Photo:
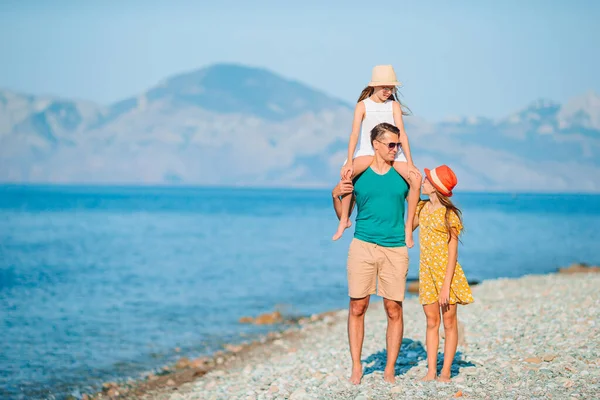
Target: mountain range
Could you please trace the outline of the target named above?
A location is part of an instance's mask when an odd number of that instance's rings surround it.
[[[345,155],[352,117],[353,106],[313,88],[265,69],[233,64],[218,64],[169,78],[141,94],[107,106],[85,101],[48,96],[35,96],[0,89],[0,182],[13,183],[157,184],[308,187],[331,187],[337,180]],[[561,104],[546,100],[538,100],[501,119],[467,117],[433,123],[414,116],[404,117],[416,166],[420,168],[448,164],[457,172],[460,190],[534,192],[600,192],[600,98],[595,92],[589,92]]]

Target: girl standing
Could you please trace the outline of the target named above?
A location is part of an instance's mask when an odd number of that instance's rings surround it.
[[[391,65],[380,65],[373,68],[371,81],[360,95],[355,109],[351,135],[349,140],[347,161],[342,168],[341,179],[352,179],[366,170],[373,161],[374,150],[370,142],[370,132],[378,123],[386,122],[396,126],[400,131],[399,143],[390,143],[389,145],[398,146],[398,150],[393,167],[409,184],[407,221],[413,221],[419,196],[419,189],[421,178],[419,171],[415,167],[412,160],[408,139],[404,127],[402,116],[407,114],[402,108],[401,104],[396,95],[399,82]],[[332,239],[337,241],[343,234],[344,230],[351,226],[349,218],[351,201],[351,196],[347,195],[342,198],[342,213],[337,230]],[[407,223],[405,230],[406,245],[410,248],[414,245],[411,223]]]
[[[440,308],[445,331],[444,362],[438,381],[450,382],[451,368],[458,344],[457,304],[467,304],[473,302],[472,294],[463,270],[457,261],[458,239],[462,229],[461,211],[451,202],[452,191],[457,183],[456,175],[448,166],[443,165],[431,170],[425,169],[426,176],[422,185],[422,193],[428,196],[428,200],[419,202],[413,224],[414,229],[420,226],[419,239],[420,245],[419,298],[424,310],[427,322],[426,344],[428,365],[428,371],[423,380],[428,381],[437,378],[437,357],[439,342]]]

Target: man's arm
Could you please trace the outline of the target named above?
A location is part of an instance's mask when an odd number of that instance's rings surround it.
[[[348,195],[353,196],[350,207],[350,215],[354,205],[353,186],[352,181],[348,179],[349,180],[342,180],[336,185],[332,191],[332,195],[333,205],[335,211],[338,219],[339,220],[341,216],[342,207],[341,196]]]
[[[419,224],[419,214],[418,210],[415,214],[412,224],[412,230],[414,231],[418,228]],[[408,221],[407,222],[408,224]]]

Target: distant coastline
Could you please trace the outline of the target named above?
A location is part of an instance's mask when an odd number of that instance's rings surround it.
[[[212,190],[235,191],[276,191],[280,190],[304,192],[326,193],[332,189],[335,184],[333,181],[331,187],[326,185],[318,186],[280,186],[276,185],[270,186],[218,185],[196,184],[147,183],[133,183],[129,184],[111,183],[57,183],[35,182],[0,182],[0,190],[5,189],[67,189],[106,190],[115,189],[138,190],[161,190],[165,189],[182,190]],[[529,191],[507,190],[456,190],[454,195],[506,195],[514,197],[525,196],[600,196],[600,191],[596,192],[592,191],[588,192],[577,191],[567,192],[539,191],[535,192]]]

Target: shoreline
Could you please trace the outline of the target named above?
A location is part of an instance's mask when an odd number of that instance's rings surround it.
[[[282,321],[275,330],[268,333],[251,342],[239,344],[225,344],[223,349],[211,355],[192,360],[182,357],[175,363],[162,368],[163,373],[157,374],[150,372],[142,374],[142,378],[120,384],[109,382],[104,383],[102,391],[91,394],[84,394],[81,399],[169,399],[174,394],[189,393],[191,388],[209,379],[228,375],[228,371],[242,368],[257,360],[296,354],[298,350],[311,335],[328,335],[328,329],[346,324],[347,309],[338,309],[300,318],[294,321]],[[558,279],[584,281],[581,277],[590,276],[600,284],[600,274],[593,274],[600,271],[600,267],[591,267],[584,264],[575,264],[568,268],[561,268],[553,273],[527,275],[517,278],[497,278],[483,281],[473,288],[476,303],[480,295],[487,292],[483,287],[498,285],[505,283],[522,286],[525,281],[531,280],[536,281],[557,277]],[[468,347],[461,316],[459,311],[459,346],[457,355]],[[371,302],[367,315],[383,311],[382,300],[377,297]],[[420,308],[417,296],[408,296],[405,300],[405,308]],[[342,381],[347,371],[343,368],[342,374],[338,369],[337,380]],[[348,345],[346,336],[338,338],[342,345]],[[381,348],[385,347],[384,338],[379,338]],[[209,384],[203,391],[217,389]],[[277,396],[277,392],[273,392],[271,398],[289,398]],[[440,335],[440,350],[443,345],[443,336]],[[323,376],[327,371],[317,372]],[[463,364],[467,365],[469,361],[462,360]],[[404,341],[401,352],[405,351]],[[209,397],[213,398],[230,398],[228,397]],[[370,329],[367,322],[366,330]],[[600,367],[600,358],[597,365]]]
[[[320,327],[326,324],[331,324],[341,311],[346,318],[347,309],[340,309],[313,314],[305,317],[285,319],[278,323],[274,323],[276,329],[260,336],[255,340],[248,342],[229,344],[224,344],[222,350],[218,350],[211,354],[192,359],[183,356],[177,362],[158,367],[161,373],[147,372],[141,373],[142,378],[133,380],[129,379],[121,383],[113,382],[104,382],[102,391],[82,395],[81,399],[85,400],[108,399],[130,399],[149,398],[162,393],[169,393],[176,390],[183,385],[194,381],[213,371],[226,369],[237,363],[243,362],[257,353],[265,354],[267,349],[273,350],[272,346],[277,344],[282,340],[290,341],[301,340],[304,334],[313,327]],[[371,302],[370,308],[383,301],[379,299]],[[268,313],[257,316],[259,318],[272,315]],[[77,399],[71,395],[68,399]]]

